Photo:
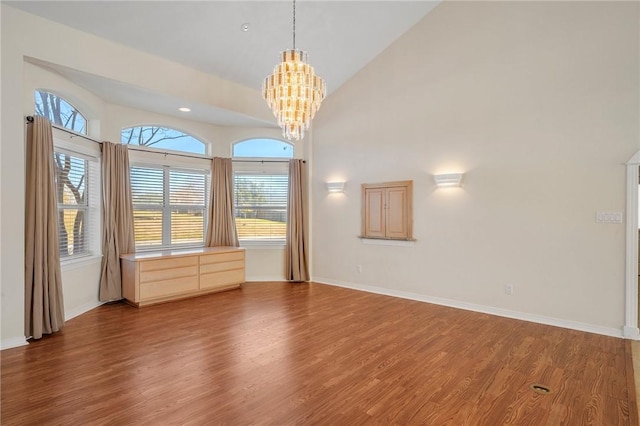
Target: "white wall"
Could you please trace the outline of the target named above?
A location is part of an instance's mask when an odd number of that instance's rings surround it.
[[[184,99],[228,109],[265,120],[273,120],[258,92],[157,57],[140,52],[17,10],[1,3],[1,81],[0,205],[4,207],[0,213],[0,296],[0,346],[4,348],[24,343],[24,225],[25,149],[24,116],[33,114],[33,88],[46,88],[68,98],[77,106],[87,112],[91,120],[90,135],[95,139],[118,141],[121,128],[143,123],[165,124],[190,132],[213,144],[212,154],[228,156],[233,142],[253,137],[281,137],[277,129],[219,127],[110,104],[60,76],[30,63],[31,58],[56,64]],[[97,303],[97,283],[100,270],[97,262],[63,270],[66,316],[79,314]],[[280,247],[260,250],[249,249],[247,257],[247,280],[284,278],[283,251]],[[296,158],[304,154],[304,147],[300,143],[295,148]]]
[[[625,163],[639,148],[639,12],[638,3],[585,2],[444,2],[324,102],[315,120],[313,147],[313,280],[362,288],[620,336],[624,317],[624,225],[595,223],[596,211],[625,212]],[[360,240],[360,184],[409,179],[414,180],[414,247],[364,246]],[[435,190],[433,173],[465,172],[463,189]],[[342,178],[347,181],[345,195],[327,195],[323,182]],[[504,284],[514,284],[514,296],[504,295]]]

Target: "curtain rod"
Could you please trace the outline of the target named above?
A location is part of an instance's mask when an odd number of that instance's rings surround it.
[[[200,159],[210,160],[214,157],[193,155],[175,152],[165,152],[139,148],[132,145],[127,145],[128,149],[141,152],[147,152],[161,154],[166,156],[169,155]],[[81,137],[95,143],[103,144],[103,142],[96,140],[63,127],[58,126],[52,123],[52,126],[71,135],[71,137]],[[266,163],[288,163],[288,160],[248,160],[234,159],[233,162]],[[34,122],[34,116],[26,116],[27,123],[30,124]],[[304,159],[302,163],[307,163]]]
[[[70,130],[64,127],[59,126],[51,122],[52,126],[52,127],[70,134],[71,138],[76,137],[80,137],[92,142],[100,144],[104,143],[103,142],[92,138],[87,136]],[[34,122],[34,117],[32,116],[27,116],[26,119],[27,123],[30,124]]]

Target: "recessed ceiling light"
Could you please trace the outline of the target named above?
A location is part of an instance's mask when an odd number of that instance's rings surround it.
[[[186,107],[182,107],[178,108],[180,110],[178,111],[186,112],[190,112],[191,110],[190,108]]]
[[[249,31],[249,23],[244,23],[241,25],[241,29],[244,33],[245,32]]]

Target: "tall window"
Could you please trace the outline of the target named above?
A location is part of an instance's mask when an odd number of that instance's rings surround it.
[[[92,156],[87,156],[63,149],[59,146],[61,142],[57,138],[54,142],[54,158],[56,187],[58,206],[58,225],[60,258],[63,262],[99,253],[98,211],[99,195],[99,159]],[[87,120],[84,115],[66,100],[59,96],[44,90],[35,90],[34,95],[35,114],[46,117],[55,125],[77,133],[87,134]]]
[[[206,144],[192,136],[177,130],[166,127],[154,126],[138,126],[124,129],[121,131],[121,143],[127,144],[143,146],[161,149],[166,149],[201,154],[206,154]]]
[[[97,160],[92,160],[58,150],[53,153],[56,169],[56,185],[58,205],[59,228],[59,241],[60,257],[62,261],[85,256],[92,255],[92,244],[91,237],[96,233],[90,231],[96,227],[97,200],[96,196],[98,192],[96,183],[98,164]]]
[[[271,243],[281,243],[285,241],[286,231],[288,172],[287,160],[293,157],[293,145],[279,140],[262,138],[239,142],[233,145],[233,157],[240,161],[234,162],[234,186],[236,226],[240,242]]]
[[[209,178],[207,172],[203,170],[190,170],[175,168],[171,166],[141,166],[131,166],[131,183],[134,214],[135,244],[137,248],[152,248],[186,246],[202,246],[204,242],[205,216],[208,199]]]
[[[81,134],[87,134],[87,120],[81,113],[66,100],[52,93],[41,90],[36,90],[34,94],[35,102],[35,114],[48,118],[53,124]]]

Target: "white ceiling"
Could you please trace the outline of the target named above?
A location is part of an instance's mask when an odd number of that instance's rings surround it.
[[[288,1],[32,1],[6,2],[12,6],[63,24],[188,66],[258,90],[264,78],[272,72],[281,51],[292,47],[292,2]],[[297,0],[296,5],[296,47],[307,51],[317,74],[326,80],[329,94],[338,88],[437,5],[439,1],[321,1]],[[181,101],[126,87],[120,83],[50,64],[52,69],[111,102],[176,115],[175,105]],[[216,124],[239,125],[264,125],[244,116],[235,117],[229,112],[209,110],[200,117],[189,118]],[[247,32],[240,30],[244,22],[250,26]]]

